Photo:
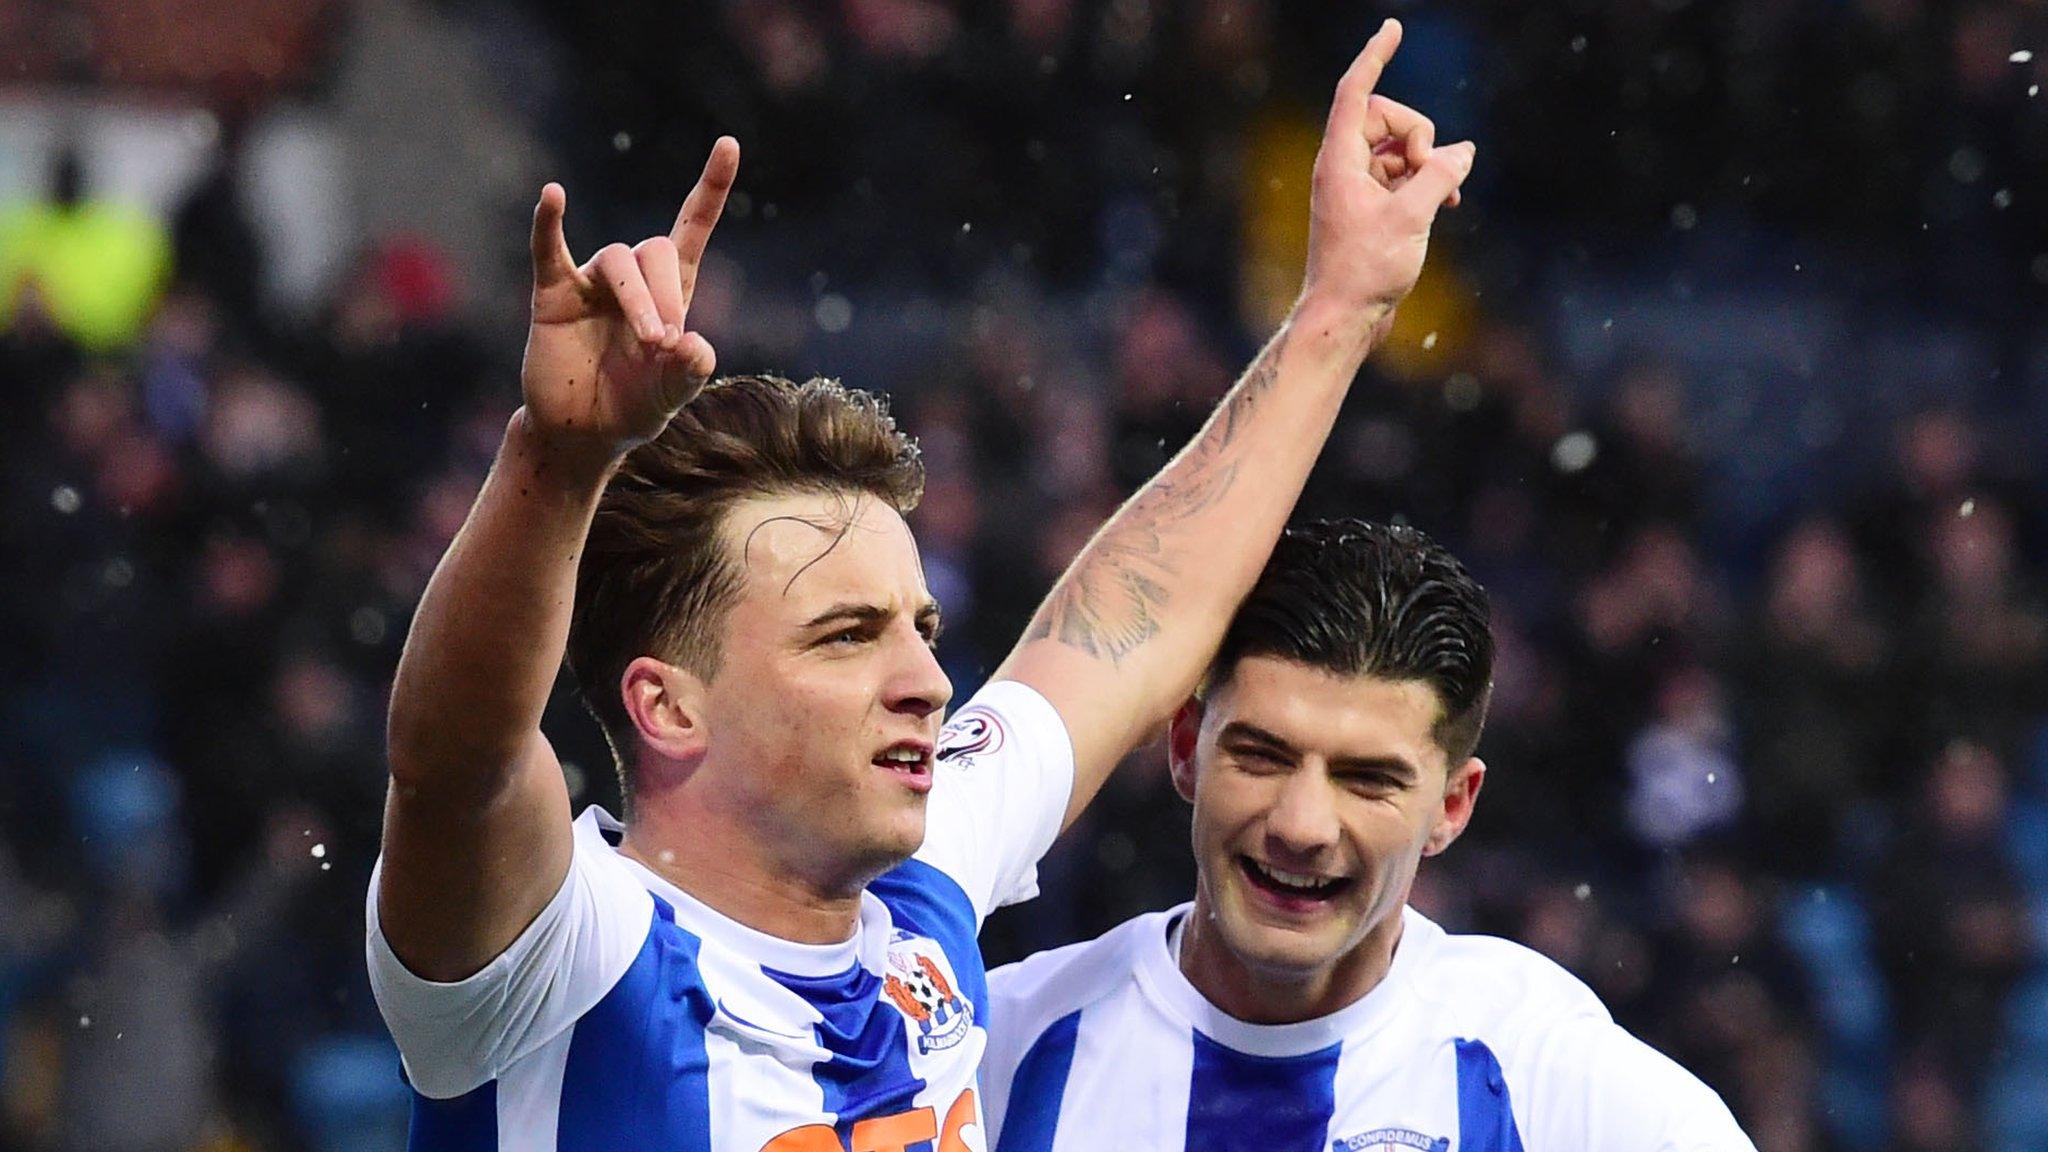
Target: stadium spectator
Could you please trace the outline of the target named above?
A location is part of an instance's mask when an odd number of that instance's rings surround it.
[[[170,243],[162,225],[138,208],[93,197],[87,185],[84,158],[69,147],[58,150],[47,198],[0,206],[0,328],[53,326],[88,352],[103,353],[124,350],[139,336],[170,269]]]

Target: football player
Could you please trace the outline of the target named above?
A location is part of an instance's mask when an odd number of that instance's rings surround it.
[[[1356,371],[1420,272],[1433,220],[1472,168],[1471,145],[1435,146],[1429,121],[1371,91],[1400,36],[1391,21],[1366,47],[1340,86],[1316,170],[1310,255],[1298,304],[1192,442],[1108,522],[1063,575],[991,683],[940,733],[952,689],[931,652],[940,620],[905,519],[924,480],[916,450],[873,397],[832,383],[745,376],[713,381],[713,347],[688,321],[698,265],[736,175],[738,144],[719,140],[671,233],[574,261],[563,239],[564,190],[550,184],[534,215],[532,316],[522,373],[523,399],[483,489],[419,605],[392,690],[384,848],[368,896],[371,981],[416,1095],[412,1148],[847,1151],[982,1147],[977,1079],[990,1009],[975,933],[990,909],[1033,893],[1035,862],[1125,753],[1190,692],[1283,525]],[[594,808],[576,816],[539,717],[565,654],[618,757],[627,803],[623,821]]]
[[[1754,1152],[1720,1098],[1691,1074],[1615,1025],[1589,988],[1540,954],[1495,937],[1450,934],[1406,904],[1421,859],[1447,850],[1470,821],[1487,769],[1475,755],[1491,689],[1493,650],[1486,595],[1449,553],[1412,529],[1344,520],[1290,529],[1230,627],[1204,683],[1169,726],[1173,784],[1192,805],[1197,887],[1191,904],[1135,918],[1094,941],[1046,952],[992,973],[993,1023],[984,1080],[997,1152],[1239,1152]]]

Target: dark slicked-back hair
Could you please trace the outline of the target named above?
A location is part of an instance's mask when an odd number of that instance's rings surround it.
[[[1337,674],[1426,682],[1436,693],[1442,710],[1432,734],[1454,769],[1476,750],[1490,698],[1494,652],[1487,595],[1456,558],[1417,529],[1348,519],[1296,525],[1283,535],[1255,587],[1231,623],[1206,681],[1211,687],[1227,682],[1241,659],[1248,656],[1274,656]]]
[[[824,379],[796,382],[766,375],[729,377],[709,383],[655,438],[630,452],[602,495],[579,565],[567,655],[584,701],[612,745],[629,799],[633,727],[621,697],[619,681],[630,661],[645,654],[685,667],[708,680],[718,673],[724,620],[742,585],[740,568],[721,538],[726,514],[743,498],[804,492],[872,496],[907,514],[923,494],[924,471],[915,442],[897,428],[882,398]]]

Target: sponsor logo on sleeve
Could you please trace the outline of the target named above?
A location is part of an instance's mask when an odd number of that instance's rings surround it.
[[[937,760],[965,768],[973,767],[978,757],[992,755],[1002,748],[1008,738],[1003,723],[993,711],[981,706],[970,706],[951,718],[942,730],[936,751]]]
[[[1448,1152],[1450,1141],[1447,1137],[1431,1137],[1407,1128],[1387,1127],[1335,1140],[1331,1144],[1330,1152],[1400,1152],[1406,1148],[1418,1152]]]

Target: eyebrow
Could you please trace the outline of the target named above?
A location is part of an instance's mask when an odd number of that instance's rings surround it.
[[[1396,756],[1376,757],[1335,757],[1330,762],[1332,772],[1355,771],[1377,771],[1391,774],[1404,783],[1411,783],[1419,778],[1418,769],[1406,760]],[[1265,746],[1290,758],[1298,758],[1300,751],[1282,737],[1247,721],[1234,720],[1225,725],[1218,737],[1219,742],[1233,740]]]
[[[873,624],[885,621],[894,614],[891,609],[878,604],[855,602],[842,602],[833,605],[803,624],[802,628],[811,629],[833,624]],[[917,608],[914,615],[914,621],[936,633],[941,623],[940,607],[936,602],[928,600]]]

